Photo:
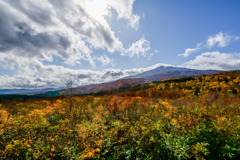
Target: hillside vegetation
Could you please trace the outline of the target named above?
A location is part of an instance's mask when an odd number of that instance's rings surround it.
[[[0,159],[103,159],[195,159],[238,159],[240,156],[240,71],[212,75],[177,79],[156,82],[137,86],[126,89],[104,93],[98,95],[78,96],[68,96],[61,98],[29,99],[5,101],[0,104]]]

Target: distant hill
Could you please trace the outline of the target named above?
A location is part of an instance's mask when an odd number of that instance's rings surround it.
[[[63,87],[59,88],[52,88],[36,89],[0,89],[0,95],[5,95],[12,94],[19,95],[17,94],[22,95],[33,95],[41,93],[45,93],[49,91],[54,91],[63,89]]]

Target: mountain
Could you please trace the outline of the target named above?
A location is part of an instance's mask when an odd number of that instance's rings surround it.
[[[183,77],[192,76],[207,75],[221,72],[222,71],[210,70],[199,70],[186,68],[182,68],[169,66],[161,66],[154,69],[135,75],[126,77],[115,81],[98,84],[93,84],[84,86],[80,86],[72,89],[71,92],[76,95],[79,94],[89,94],[102,92],[107,91],[109,91],[122,88],[126,88],[138,85],[155,81],[165,80],[175,78],[179,78]],[[63,95],[64,93],[63,88],[54,89],[52,88],[45,88],[47,89],[42,89],[30,90],[26,89],[6,90],[0,90],[0,94],[12,94],[31,95],[43,97],[47,97],[58,96]],[[65,90],[65,94],[68,94],[67,93]]]
[[[154,69],[135,75],[126,77],[122,79],[120,79],[116,81],[98,84],[93,84],[84,86],[80,86],[72,89],[72,94],[86,94],[97,93],[107,91],[109,91],[122,88],[126,88],[138,85],[155,81],[165,80],[174,78],[178,78],[190,76],[208,75],[220,72],[221,71],[209,70],[199,70],[193,69],[183,68],[168,66],[161,66]],[[54,92],[46,92],[48,93],[41,95],[44,96],[53,96],[60,95],[64,92],[60,91],[56,91]]]
[[[154,69],[132,76],[125,77],[125,79],[132,78],[141,78],[148,82],[164,80],[174,78],[190,76],[208,75],[211,74],[218,73],[221,71],[211,70],[200,70],[185,68],[176,67],[168,66],[161,66]]]

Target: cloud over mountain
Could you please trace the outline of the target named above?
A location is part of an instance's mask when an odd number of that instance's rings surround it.
[[[211,52],[206,52],[199,55],[194,59],[187,62],[182,65],[185,67],[186,67],[198,69],[205,69],[224,70],[235,70],[240,68],[240,53],[222,53],[218,51],[215,51]]]

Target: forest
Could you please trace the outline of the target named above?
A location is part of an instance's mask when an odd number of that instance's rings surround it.
[[[144,159],[148,160],[161,159],[194,159],[198,160],[209,159],[238,159],[240,156],[240,71],[233,71],[216,74],[182,78],[159,81],[104,93],[89,95],[68,95],[60,97],[32,98],[0,101],[0,159],[43,159],[47,160],[62,159],[124,159],[128,160]]]

